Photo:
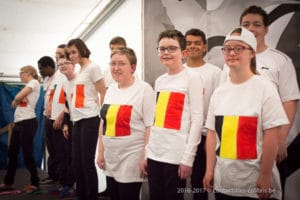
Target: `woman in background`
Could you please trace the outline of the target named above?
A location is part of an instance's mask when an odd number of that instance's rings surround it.
[[[34,138],[38,125],[38,123],[35,112],[35,108],[40,94],[40,86],[36,69],[32,66],[23,66],[20,71],[20,78],[23,83],[26,83],[25,87],[17,94],[11,104],[12,107],[16,109],[14,115],[14,126],[12,134],[8,151],[8,169],[4,179],[4,184],[0,184],[0,190],[7,190],[12,189],[16,172],[18,159],[18,155],[21,147],[22,150],[24,161],[26,167],[30,173],[31,177],[31,184],[25,186],[23,190],[27,193],[31,193],[35,192],[39,190],[39,179],[36,164],[33,153],[33,142]]]
[[[104,77],[99,66],[94,63],[89,59],[90,51],[81,39],[77,38],[78,39],[73,39],[68,42],[68,51],[70,59],[73,64],[80,64],[80,69],[74,84],[73,97],[71,103],[70,110],[74,124],[73,128],[72,155],[75,176],[76,188],[76,192],[79,200],[97,200],[98,190],[98,181],[95,163],[95,155],[98,136],[98,132],[100,120],[99,115],[100,109],[105,93]]]

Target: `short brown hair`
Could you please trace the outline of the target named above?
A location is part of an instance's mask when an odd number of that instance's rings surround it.
[[[81,57],[88,58],[89,58],[89,57],[91,53],[90,51],[84,42],[79,38],[74,38],[76,39],[71,39],[68,43],[68,45],[67,43],[68,48],[74,45],[78,50]]]
[[[136,55],[133,49],[125,47],[126,48],[120,48],[112,51],[111,56],[110,54],[110,58],[112,58],[112,56],[116,54],[125,55],[128,59],[131,65],[135,64],[135,65],[137,64],[137,60]]]

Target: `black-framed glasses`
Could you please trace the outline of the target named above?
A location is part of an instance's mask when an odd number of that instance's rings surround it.
[[[60,67],[67,66],[73,63],[71,62],[66,62],[59,64],[56,66]]]
[[[239,54],[243,52],[245,50],[250,50],[252,49],[247,47],[241,46],[233,46],[235,47],[228,46],[224,46],[222,49],[223,54],[228,55],[230,54],[232,50],[233,50],[235,54]]]
[[[170,46],[166,47],[157,47],[158,54],[159,52],[161,54],[166,52],[167,51],[169,53],[174,53],[178,50],[176,49],[182,49],[180,47],[174,46]]]

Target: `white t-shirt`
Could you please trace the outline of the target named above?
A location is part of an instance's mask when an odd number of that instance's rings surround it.
[[[46,113],[46,109],[47,105],[49,102],[50,92],[50,88],[51,82],[52,82],[54,78],[54,74],[50,77],[48,76],[43,79],[43,83],[44,97],[44,110],[43,115],[47,114]]]
[[[180,73],[173,75],[163,74],[155,81],[156,105],[154,123],[151,129],[149,143],[147,146],[147,154],[148,158],[161,162],[173,164],[179,164],[181,163],[188,166],[192,166],[198,145],[201,139],[201,130],[203,122],[203,82],[198,75],[185,68]]]
[[[50,86],[50,94],[49,101],[51,101],[51,115],[50,119],[52,120],[56,120],[57,117],[64,111],[65,107],[66,98],[64,93],[63,84],[68,81],[67,80],[66,76],[63,74],[58,70],[57,70],[54,75],[54,78]]]
[[[70,120],[73,121],[73,120],[70,107],[71,105],[71,103],[73,96],[75,81],[77,76],[76,74],[76,77],[71,80],[69,80],[63,84],[63,87],[66,94],[66,97],[69,107]]]
[[[100,107],[100,98],[96,89],[95,83],[104,77],[99,66],[92,62],[86,66],[77,76],[75,83],[72,101],[71,102],[71,111],[73,120],[76,121],[83,119],[94,117],[99,115]]]
[[[104,154],[106,166],[104,173],[108,176],[112,177],[118,181],[123,183],[134,182],[140,182],[144,180],[140,176],[140,162],[144,159],[143,155],[145,142],[145,137],[146,127],[150,127],[153,123],[153,119],[155,103],[155,99],[154,92],[151,86],[143,81],[135,79],[135,81],[133,85],[125,89],[119,89],[117,83],[113,83],[108,89],[105,96],[103,105],[101,109],[101,116],[103,120],[103,134]]]
[[[205,64],[199,67],[190,67],[186,64],[184,64],[184,66],[200,75],[200,76],[203,81],[204,91],[203,90],[204,96],[203,102],[204,108],[204,119],[203,124],[205,124],[206,116],[207,116],[208,108],[211,96],[213,92],[217,86],[219,75],[219,74],[221,70],[220,68],[214,65],[209,63],[205,63]],[[204,133],[206,132],[205,130]]]
[[[263,130],[268,129],[289,123],[285,113],[277,91],[270,81],[259,75],[255,75],[247,81],[241,84],[233,84],[229,80],[216,89],[211,98],[206,124],[206,128],[216,131],[217,135],[217,150],[216,148],[217,160],[214,172],[214,189],[222,193],[226,193],[233,196],[245,196],[257,198],[256,183],[260,172],[263,140]],[[279,176],[275,161],[272,169],[274,186],[275,191],[271,196],[281,200],[281,189]]]
[[[29,119],[35,118],[36,116],[35,111],[35,107],[37,102],[39,98],[40,92],[40,86],[39,82],[35,79],[32,79],[24,86],[32,89],[31,94],[30,92],[26,98],[27,98],[28,102],[20,102],[20,103],[16,108],[14,115],[14,122],[17,122]]]
[[[269,48],[264,51],[260,53],[256,54],[257,68],[260,74],[266,77],[274,83],[278,89],[279,94],[282,102],[292,100],[296,100],[300,99],[299,87],[298,86],[295,68],[291,60],[288,56],[283,53],[279,51],[274,49]]]

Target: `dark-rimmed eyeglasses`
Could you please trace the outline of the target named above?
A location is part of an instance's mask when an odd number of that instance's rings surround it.
[[[180,47],[174,46],[170,46],[166,47],[157,47],[158,54],[159,52],[161,54],[166,52],[167,51],[169,53],[174,53],[178,50],[176,49],[182,49]]]
[[[241,46],[233,46],[235,47],[228,46],[224,46],[222,49],[223,54],[225,55],[229,55],[231,52],[232,50],[235,54],[239,54],[241,53],[245,50],[250,50],[252,49],[247,47]]]
[[[67,66],[73,63],[71,62],[66,62],[59,64],[56,66],[60,67]]]

